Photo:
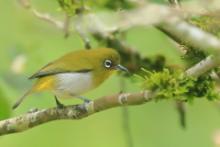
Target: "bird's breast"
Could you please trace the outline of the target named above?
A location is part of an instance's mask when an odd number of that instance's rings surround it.
[[[92,74],[91,72],[88,72],[84,73],[65,73],[57,74],[56,77],[56,82],[57,80],[54,91],[56,95],[61,97],[66,96],[72,96],[81,94],[86,92],[93,88],[93,81]]]

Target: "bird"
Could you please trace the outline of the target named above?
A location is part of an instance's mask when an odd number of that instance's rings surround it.
[[[55,60],[49,63],[28,78],[31,79],[36,79],[36,81],[30,89],[21,97],[16,101],[12,108],[15,109],[22,103],[25,98],[32,94],[41,92],[48,91],[52,92],[55,98],[57,106],[59,108],[65,106],[57,99],[64,98],[79,98],[86,102],[91,101],[81,95],[97,87],[101,84],[110,76],[117,70],[128,72],[128,69],[120,64],[120,56],[118,52],[114,49],[110,48],[96,48],[87,50],[86,49],[74,51],[70,52]]]

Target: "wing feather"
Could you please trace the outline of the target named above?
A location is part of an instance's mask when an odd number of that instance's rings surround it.
[[[77,51],[79,52],[73,52],[66,55],[58,59],[53,62],[51,62],[42,68],[37,72],[28,78],[31,79],[44,77],[46,76],[53,75],[61,73],[79,72],[88,72],[93,70],[93,67],[90,60],[89,59],[86,50],[85,52],[79,51],[81,52]]]

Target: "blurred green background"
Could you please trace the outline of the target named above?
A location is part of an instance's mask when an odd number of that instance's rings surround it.
[[[80,38],[73,33],[69,38],[65,39],[63,33],[53,26],[36,18],[28,11],[19,6],[16,1],[2,0],[0,2],[0,69],[0,117],[1,119],[26,113],[30,108],[47,108],[55,105],[53,97],[50,93],[46,93],[29,96],[16,111],[11,112],[10,108],[14,101],[23,94],[25,90],[31,85],[32,81],[28,81],[27,77],[48,62],[70,51],[84,48]],[[192,104],[187,106],[187,129],[183,130],[179,124],[178,115],[173,102],[164,101],[148,103],[140,106],[133,106],[128,108],[129,116],[129,121],[132,136],[135,147],[187,147],[210,147],[215,146],[214,141],[214,136],[220,129],[220,109],[215,104],[203,99],[198,99]],[[123,124],[123,108],[114,108],[94,115],[81,120],[70,120],[56,121],[39,126],[24,132],[0,137],[0,147],[48,147],[46,146],[60,147],[86,146],[93,147],[127,147],[126,137]],[[158,54],[166,55],[169,63],[176,64],[181,63],[180,55],[176,50],[167,37],[152,27],[133,28],[128,31],[126,39],[129,44],[138,48],[141,53],[146,56],[152,56]],[[86,94],[87,97],[96,98],[105,95],[115,93],[120,91],[119,83],[120,77],[114,75],[97,89]],[[54,15],[60,17],[61,15],[59,11],[57,2],[52,0],[36,0],[32,2],[41,12],[49,12]],[[126,91],[130,92],[139,90],[138,86],[125,79],[126,85]],[[77,100],[62,101],[67,104],[81,103]],[[98,43],[93,41],[91,46],[97,47]]]

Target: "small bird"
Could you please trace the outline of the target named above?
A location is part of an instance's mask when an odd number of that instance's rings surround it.
[[[121,65],[120,64],[120,55],[114,49],[106,48],[99,48],[95,49],[85,50],[80,50],[71,52],[48,64],[42,68],[28,79],[37,79],[36,83],[19,99],[15,103],[12,108],[14,109],[18,107],[25,98],[29,95],[34,93],[46,91],[50,91],[54,94],[57,106],[59,107],[63,107],[63,103],[62,105],[57,98],[73,97],[80,98],[86,102],[89,101],[80,95],[84,93],[97,87],[107,79],[116,70],[120,70],[128,72],[127,68]]]

